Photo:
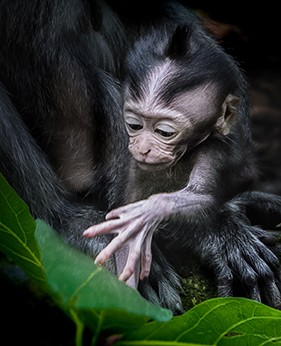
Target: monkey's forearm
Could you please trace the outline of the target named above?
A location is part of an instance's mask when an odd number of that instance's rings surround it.
[[[145,200],[127,205],[114,210],[107,214],[105,222],[88,228],[84,233],[84,237],[89,238],[106,234],[118,234],[106,248],[102,250],[96,258],[96,262],[100,264],[106,263],[111,256],[118,251],[128,246],[128,256],[126,264],[123,271],[120,275],[120,279],[125,280],[129,279],[140,266],[140,278],[143,279],[149,275],[152,258],[151,249],[152,238],[159,225],[163,221],[170,221],[174,218],[176,221],[180,215],[181,218],[187,219],[193,215],[197,216],[199,210],[208,208],[212,203],[212,197],[203,194],[199,195],[193,192],[190,196],[188,190],[184,190],[173,193],[167,193],[154,195]]]
[[[158,228],[159,224],[163,221],[168,224],[174,221],[180,224],[184,223],[189,225],[201,223],[210,223],[213,214],[215,216],[219,207],[219,200],[215,194],[217,178],[218,174],[213,166],[212,158],[216,156],[216,152],[211,148],[196,153],[196,160],[193,160],[194,167],[191,173],[186,187],[181,190],[173,192],[155,194],[146,199],[120,207],[108,213],[105,222],[88,228],[83,234],[86,237],[93,237],[104,234],[118,234],[111,243],[97,256],[96,261],[102,265],[117,251],[128,245],[129,249],[128,260],[121,277],[125,279],[129,278],[139,263],[142,263],[140,275],[142,279],[149,274],[151,262],[151,243],[154,233]],[[184,238],[189,238],[189,231],[182,235],[183,240],[187,242]],[[190,227],[190,233],[193,229],[196,231],[194,227]],[[191,233],[190,238],[194,238]]]

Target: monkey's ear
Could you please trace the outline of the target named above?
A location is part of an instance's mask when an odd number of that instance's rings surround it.
[[[188,51],[189,49],[189,41],[191,33],[191,28],[190,28],[186,25],[179,25],[175,30],[175,31],[167,48],[167,56],[171,58],[175,58],[184,57]]]
[[[229,94],[223,103],[222,108],[222,114],[218,119],[216,124],[216,128],[221,134],[226,135],[229,133],[232,126],[235,122],[237,117],[237,106],[239,102],[239,98],[233,95]]]

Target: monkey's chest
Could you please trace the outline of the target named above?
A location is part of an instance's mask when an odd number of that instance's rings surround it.
[[[146,172],[139,170],[132,175],[129,182],[127,192],[128,199],[132,202],[138,200],[147,198],[153,194],[162,193],[167,193],[177,191],[182,189],[188,184],[190,172],[187,169],[183,170],[178,166],[176,170],[172,168],[168,170],[152,172]]]

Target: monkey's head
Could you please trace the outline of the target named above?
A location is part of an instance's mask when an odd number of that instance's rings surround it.
[[[236,91],[235,64],[232,71],[227,57],[219,52],[216,46],[212,47],[210,43],[200,42],[200,34],[192,27],[181,26],[170,30],[168,28],[154,32],[143,37],[137,42],[128,57],[126,64],[128,72],[124,89],[124,115],[127,131],[130,137],[129,150],[141,169],[149,171],[161,170],[175,165],[183,156],[187,152],[207,139],[211,134],[216,133],[224,136],[228,134],[238,112],[237,107],[239,98],[233,95]]]
[[[238,98],[229,94],[221,105],[213,99],[215,91],[212,85],[206,85],[196,89],[181,93],[170,102],[169,106],[160,103],[153,96],[148,94],[138,102],[129,100],[125,103],[124,116],[127,131],[129,135],[129,150],[138,165],[142,170],[151,171],[155,171],[164,169],[174,166],[181,158],[185,154],[204,141],[211,135],[215,134],[224,136],[228,134],[235,119]]]

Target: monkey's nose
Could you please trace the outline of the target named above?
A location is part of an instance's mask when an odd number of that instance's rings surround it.
[[[140,150],[140,154],[143,156],[145,156],[150,153],[151,150],[150,149],[146,149],[144,150]]]

